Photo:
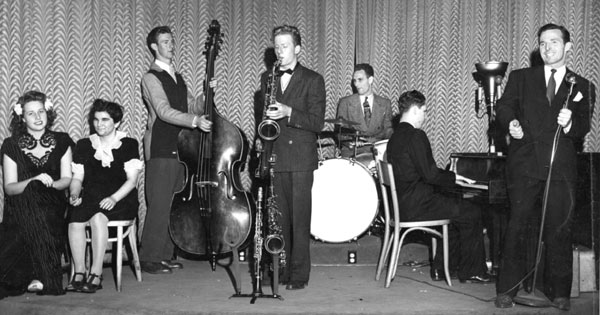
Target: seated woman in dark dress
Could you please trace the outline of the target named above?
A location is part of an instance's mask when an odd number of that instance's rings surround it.
[[[126,137],[124,132],[117,131],[123,116],[123,111],[120,105],[97,98],[93,104],[89,114],[91,136],[78,141],[73,157],[73,179],[70,186],[70,204],[74,207],[70,210],[68,233],[75,272],[66,291],[93,293],[102,287],[103,260],[107,245],[109,220],[129,220],[135,218],[138,212],[138,196],[136,186],[139,173],[144,163],[139,159],[138,142],[134,139]],[[86,238],[85,229],[88,222],[91,228],[92,263],[87,280],[85,274],[85,256]]]
[[[5,139],[0,150],[2,164],[5,199],[3,220],[0,226],[0,298],[10,295],[21,295],[27,290],[41,294],[57,295],[64,294],[63,273],[61,266],[61,256],[65,251],[66,238],[64,215],[68,205],[64,190],[68,187],[71,180],[72,147],[74,143],[66,133],[54,132],[50,129],[56,117],[52,104],[43,92],[29,91],[22,95],[14,106],[10,128],[12,136]]]

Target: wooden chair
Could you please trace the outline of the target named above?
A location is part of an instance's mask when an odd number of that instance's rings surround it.
[[[451,280],[449,270],[449,246],[448,229],[449,219],[422,221],[401,222],[400,220],[397,194],[392,166],[390,163],[380,160],[376,162],[384,208],[384,213],[385,227],[383,241],[383,245],[377,267],[375,280],[379,280],[384,267],[389,257],[388,272],[386,278],[385,286],[387,289],[395,276],[399,257],[402,245],[406,235],[413,231],[418,230],[433,234],[432,239],[432,248],[434,257],[437,249],[437,241],[436,237],[442,238],[443,242],[444,268],[447,284],[451,286]],[[437,225],[442,227],[442,233],[434,229]],[[401,234],[402,228],[406,230]]]
[[[137,281],[142,282],[142,277],[139,257],[137,249],[137,238],[136,219],[126,220],[109,221],[108,224],[109,229],[112,227],[116,228],[117,234],[115,237],[108,237],[108,244],[116,242],[116,287],[118,292],[121,292],[122,266],[123,242],[124,238],[128,238],[132,254],[133,257],[129,257],[134,267]],[[91,238],[89,234],[89,230],[86,227],[86,239],[87,243],[91,243]],[[71,278],[74,273],[74,265],[71,263]],[[86,256],[90,257],[89,253]],[[89,251],[89,247],[86,248]]]

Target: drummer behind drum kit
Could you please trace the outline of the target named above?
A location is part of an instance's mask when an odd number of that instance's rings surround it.
[[[311,234],[318,240],[331,243],[341,243],[355,240],[368,230],[377,217],[379,204],[376,180],[375,160],[385,160],[385,153],[388,140],[383,140],[372,143],[359,141],[366,136],[351,128],[360,124],[341,118],[324,120],[335,125],[338,131],[333,133],[338,139],[339,151],[344,139],[351,141],[350,146],[354,152],[351,157],[345,157],[337,156],[331,159],[323,159],[323,154],[318,154],[321,158],[318,169],[314,173],[314,180],[312,190],[312,203]],[[363,146],[373,146],[372,153],[357,155],[357,148]]]

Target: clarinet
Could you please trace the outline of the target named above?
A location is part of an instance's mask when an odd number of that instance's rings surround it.
[[[262,232],[262,204],[263,194],[262,187],[259,187],[258,190],[257,200],[256,202],[257,206],[255,222],[255,226],[254,245],[255,245],[254,252],[254,269],[256,281],[255,284],[255,292],[261,292],[261,278],[260,267],[262,256],[263,241]]]

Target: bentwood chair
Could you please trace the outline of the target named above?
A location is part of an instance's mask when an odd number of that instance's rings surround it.
[[[385,226],[382,249],[377,267],[375,280],[379,280],[384,267],[389,258],[388,270],[386,278],[385,287],[388,288],[395,276],[399,257],[404,239],[410,232],[417,230],[423,231],[432,234],[432,250],[434,257],[437,249],[437,238],[442,238],[443,244],[443,256],[445,277],[448,285],[452,286],[449,270],[449,246],[448,229],[449,219],[422,221],[408,221],[404,222],[400,221],[399,211],[399,207],[392,165],[387,162],[379,160],[377,163],[377,167],[384,208],[384,214]],[[438,226],[442,226],[442,234],[433,228]]]
[[[118,292],[121,292],[122,284],[121,286],[122,272],[123,240],[127,237],[131,249],[132,257],[129,258],[134,267],[136,278],[138,282],[142,282],[142,277],[139,257],[137,247],[136,219],[130,220],[121,220],[109,221],[108,224],[109,230],[112,228],[116,228],[116,236],[107,238],[109,244],[116,242],[116,272],[115,271],[116,279],[116,287]],[[91,239],[88,228],[86,228],[86,239],[87,243],[91,243]],[[74,273],[74,265],[71,263],[71,278]],[[91,246],[87,246],[87,250],[89,251]],[[91,257],[89,253],[85,256]],[[115,252],[113,249],[113,255]]]

